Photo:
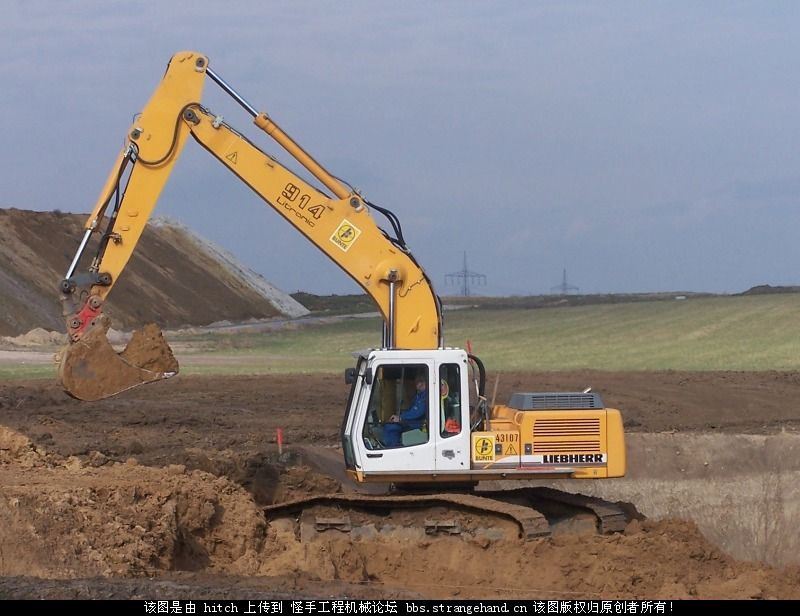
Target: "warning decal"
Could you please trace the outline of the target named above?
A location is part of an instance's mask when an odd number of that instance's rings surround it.
[[[362,232],[345,218],[339,225],[330,238],[331,241],[344,251],[347,252],[354,243],[360,234]]]
[[[497,454],[501,454],[504,456],[518,456],[520,451],[520,436],[519,432],[513,431],[501,431],[496,433],[495,434],[495,446]]]

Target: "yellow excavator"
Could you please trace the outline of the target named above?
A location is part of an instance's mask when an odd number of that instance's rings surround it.
[[[481,361],[467,350],[444,346],[441,305],[428,277],[407,248],[398,217],[373,203],[335,177],[286,134],[265,112],[259,112],[210,67],[207,56],[190,51],[174,54],[158,87],[127,133],[126,142],[85,225],[85,232],[60,288],[69,340],[59,359],[59,380],[66,391],[80,400],[98,400],[175,374],[179,367],[157,327],[138,332],[125,351],[117,354],[105,336],[110,323],[103,313],[104,302],[128,262],[189,135],[232,172],[363,288],[376,304],[382,317],[382,347],[358,353],[355,366],[344,375],[351,388],[340,433],[347,472],[355,481],[402,485],[473,485],[489,479],[619,478],[625,474],[625,450],[622,417],[618,410],[605,407],[599,394],[588,391],[514,394],[507,404],[489,405],[485,393],[486,374]],[[208,77],[251,115],[255,124],[300,163],[322,186],[317,188],[296,175],[199,102]],[[93,236],[98,236],[97,250],[86,272],[77,271]],[[372,214],[385,216],[391,231],[380,228]]]

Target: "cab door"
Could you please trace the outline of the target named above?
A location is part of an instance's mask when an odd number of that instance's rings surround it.
[[[466,363],[461,355],[455,355],[436,362],[439,395],[436,406],[438,410],[434,418],[435,425],[432,429],[436,442],[435,462],[437,471],[466,471],[470,469],[469,391]]]
[[[413,358],[374,360],[370,366],[371,383],[365,384],[355,422],[352,441],[358,452],[357,456],[364,472],[393,474],[431,472],[435,471],[436,442],[431,429],[437,429],[438,423],[431,410],[438,408],[438,399],[433,361]],[[423,378],[426,382],[422,391],[416,381]]]

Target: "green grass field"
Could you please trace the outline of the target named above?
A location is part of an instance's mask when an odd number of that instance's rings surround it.
[[[800,368],[800,294],[783,294],[583,306],[529,310],[464,310],[447,312],[445,318],[446,345],[463,347],[470,339],[474,352],[495,370],[562,370],[584,368],[607,370],[790,370]],[[357,319],[296,331],[267,333],[232,339],[219,351],[220,365],[195,365],[188,355],[184,362],[187,372],[235,371],[318,372],[344,369],[352,364],[351,351],[380,344],[378,319]]]
[[[446,345],[463,347],[469,339],[475,352],[491,370],[563,370],[585,368],[604,370],[792,370],[800,368],[800,294],[741,296],[536,309],[532,310],[460,310],[445,313]],[[255,334],[207,335],[192,340],[215,346],[215,350],[198,354],[178,354],[184,374],[230,374],[339,371],[353,364],[352,352],[380,344],[380,330],[378,318],[360,319],[290,330]],[[53,373],[47,366],[5,366],[0,366],[0,378],[47,376]]]
[[[461,344],[469,337],[475,351],[489,365],[502,370],[557,370],[583,368],[614,370],[789,370],[800,368],[800,294],[742,297],[724,297],[681,301],[604,305],[522,311],[502,311],[477,315],[455,313],[448,316],[449,341]]]

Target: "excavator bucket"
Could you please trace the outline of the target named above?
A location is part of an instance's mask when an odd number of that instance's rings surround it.
[[[160,329],[152,323],[135,332],[125,349],[120,353],[116,352],[106,337],[110,322],[107,318],[101,318],[99,323],[90,326],[79,340],[71,343],[60,353],[58,375],[61,385],[68,394],[80,400],[93,401],[110,397],[137,386],[168,378],[178,373],[178,364]]]

